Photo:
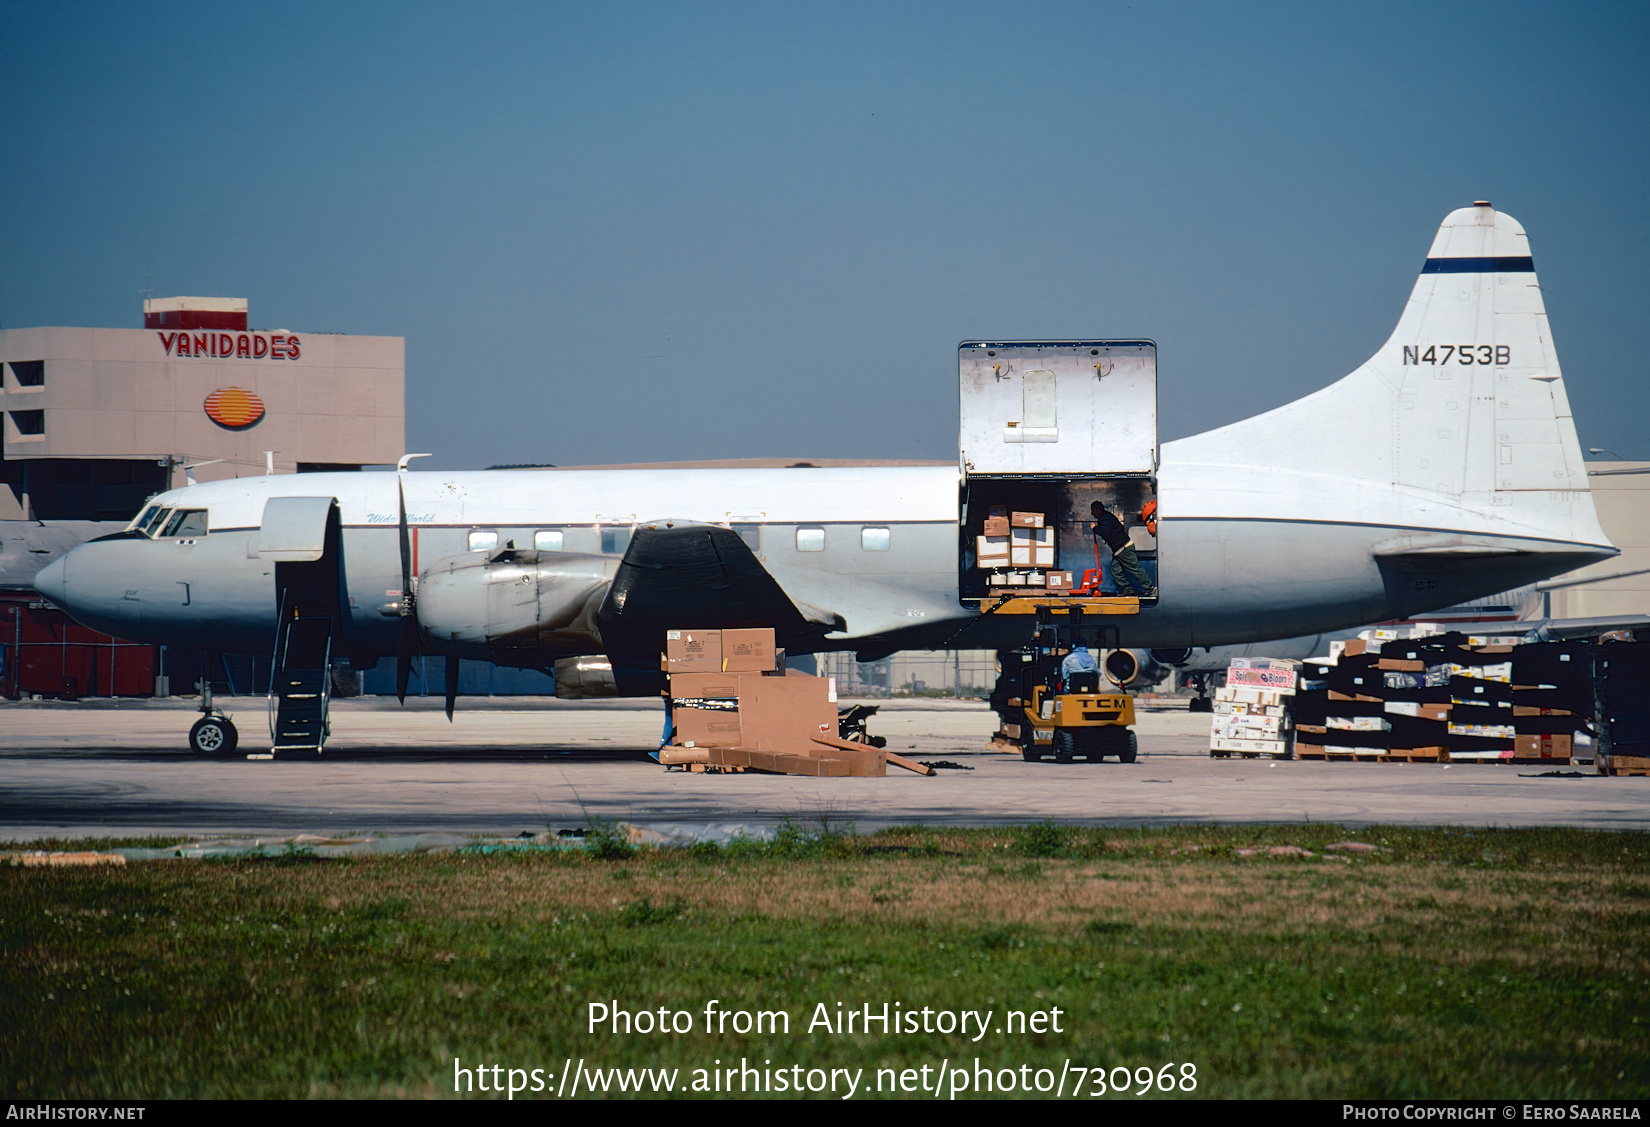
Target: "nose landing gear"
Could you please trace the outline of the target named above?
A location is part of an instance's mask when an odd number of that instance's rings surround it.
[[[204,715],[190,728],[189,737],[190,750],[197,755],[212,757],[224,757],[234,753],[238,744],[238,731],[228,717],[213,706],[209,680],[203,679],[198,685],[201,695],[201,711]]]

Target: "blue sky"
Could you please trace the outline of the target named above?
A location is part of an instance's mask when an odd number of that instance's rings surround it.
[[[1529,230],[1582,442],[1649,459],[1650,382],[1645,377],[1650,8],[1640,4],[1137,4],[13,5],[0,6],[0,324],[138,325],[144,290],[247,296],[254,326],[406,336],[409,448],[438,452],[432,468],[752,456],[950,458],[956,454],[955,342],[979,336],[1149,336],[1159,341],[1162,436],[1169,439],[1237,419],[1319,388],[1360,364],[1389,334],[1439,220],[1450,210],[1487,197]]]

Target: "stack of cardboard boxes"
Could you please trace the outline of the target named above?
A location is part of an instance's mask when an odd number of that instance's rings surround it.
[[[1332,645],[1330,660],[1307,662],[1295,713],[1297,754],[1313,758],[1370,758],[1403,761],[1489,761],[1570,763],[1575,733],[1589,729],[1593,708],[1587,643],[1522,644],[1522,638],[1439,633],[1420,628],[1367,630],[1364,637]]]
[[[1600,775],[1650,776],[1650,642],[1634,642],[1632,632],[1620,632],[1608,641],[1600,644],[1595,651],[1595,665],[1598,690],[1600,738],[1596,763]]]
[[[668,675],[673,730],[669,745],[660,751],[660,762],[691,769],[752,770],[819,777],[884,776],[890,760],[903,767],[909,762],[872,746],[838,738],[836,680],[788,671],[778,659],[772,629],[741,630],[667,631],[663,666]],[[933,774],[931,769],[909,764],[918,773]]]
[[[1228,670],[1226,685],[1216,690],[1212,711],[1210,753],[1212,757],[1228,757],[1235,753],[1251,758],[1266,755],[1276,758],[1289,758],[1291,754],[1291,707],[1296,691],[1298,662],[1286,659],[1252,658],[1234,658]]]
[[[976,537],[976,566],[988,572],[987,585],[1000,588],[1069,591],[1072,585],[1070,571],[1054,571],[1056,560],[1054,529],[1044,513],[1011,511],[1001,506],[988,507],[981,534]]]

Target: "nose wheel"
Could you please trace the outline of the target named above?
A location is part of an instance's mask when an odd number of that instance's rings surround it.
[[[194,723],[189,734],[190,749],[197,755],[216,757],[228,756],[234,752],[238,743],[238,733],[232,722],[221,716],[205,716]]]

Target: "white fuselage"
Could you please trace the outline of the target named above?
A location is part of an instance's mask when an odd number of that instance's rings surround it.
[[[557,531],[567,552],[601,553],[603,529],[622,533],[638,522],[665,518],[757,528],[756,556],[792,599],[837,612],[848,628],[826,642],[845,650],[1016,645],[1026,626],[1005,620],[985,621],[958,603],[958,472],[949,467],[859,467],[843,469],[757,469],[510,471],[403,474],[416,571],[469,549],[471,533],[497,533],[496,546],[532,547],[537,532]],[[1406,615],[1506,589],[1613,553],[1607,543],[1572,543],[1541,536],[1509,519],[1343,480],[1306,480],[1288,471],[1176,464],[1174,443],[1166,445],[1160,477],[1159,605],[1117,621],[1123,644],[1134,647],[1204,646],[1325,631]],[[43,589],[88,625],[137,640],[200,645],[232,652],[265,652],[274,634],[274,566],[257,555],[264,503],[274,496],[335,496],[342,520],[350,614],[365,657],[394,652],[397,623],[380,609],[400,593],[396,474],[354,473],[242,478],[169,491],[153,504],[208,511],[207,537],[105,540],[82,546],[42,576]],[[1373,555],[1382,545],[1409,542],[1468,543],[1504,553],[1395,583]],[[865,551],[860,533],[865,526],[889,528],[887,551]],[[824,528],[824,551],[799,551],[797,528]]]

